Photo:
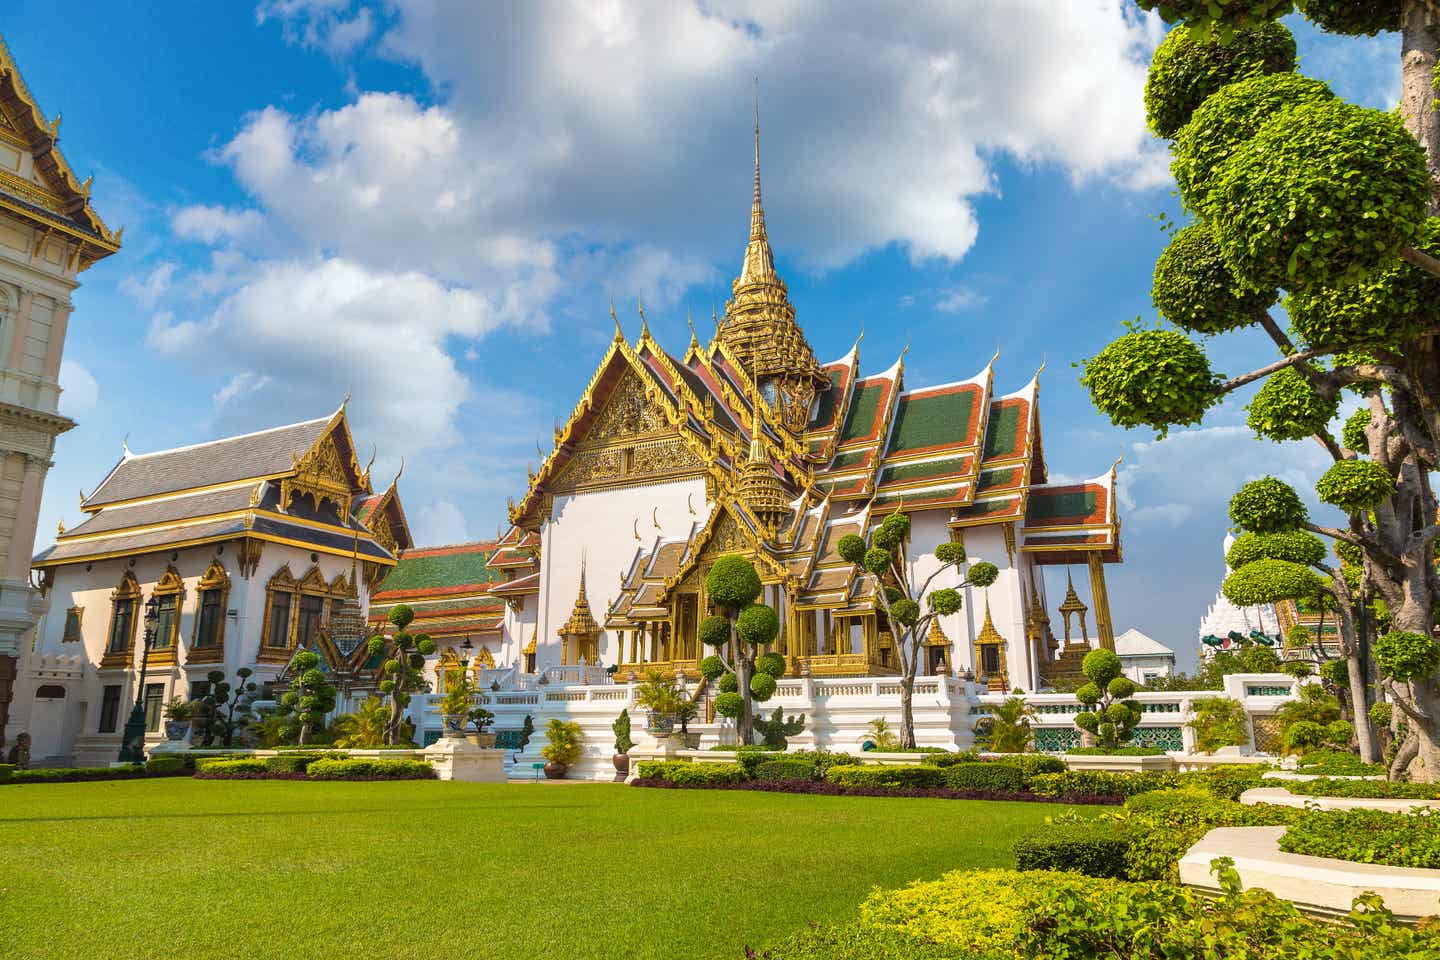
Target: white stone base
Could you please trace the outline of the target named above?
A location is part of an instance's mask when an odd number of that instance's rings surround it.
[[[151,758],[171,754],[188,752],[191,748],[191,743],[188,737],[182,740],[165,740],[149,749],[147,757]]]
[[[1300,909],[1317,914],[1336,916],[1349,913],[1355,898],[1366,891],[1380,895],[1387,907],[1402,921],[1412,922],[1422,917],[1440,914],[1440,870],[1393,867],[1287,853],[1278,848],[1286,826],[1266,827],[1225,827],[1212,829],[1183,856],[1178,865],[1181,883],[1204,892],[1219,893],[1219,884],[1209,868],[1212,859],[1223,856],[1232,858],[1244,888],[1260,887],[1295,903]]]
[[[1175,763],[1168,754],[1141,756],[1087,755],[1076,755],[1067,754],[1060,756],[1070,770],[1090,770],[1116,772],[1143,772],[1147,771],[1166,772],[1173,770]]]
[[[1267,804],[1301,808],[1312,808],[1322,810],[1368,809],[1399,813],[1405,813],[1418,808],[1440,808],[1440,801],[1419,799],[1324,797],[1294,794],[1281,787],[1256,787],[1241,793],[1240,802],[1248,805]]]
[[[479,747],[463,739],[441,739],[423,751],[421,755],[433,765],[439,779],[467,782],[502,783],[506,782],[503,750]]]

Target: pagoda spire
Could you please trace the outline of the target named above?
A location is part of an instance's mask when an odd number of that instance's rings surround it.
[[[745,259],[739,279],[740,284],[758,283],[777,280],[773,252],[767,235],[762,198],[760,156],[760,125],[758,103],[758,81],[757,77],[755,96],[754,157],[754,183],[750,232]]]

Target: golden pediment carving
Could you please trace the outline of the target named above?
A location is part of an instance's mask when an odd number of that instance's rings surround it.
[[[626,370],[606,401],[585,439],[587,443],[607,442],[667,432],[671,429],[664,412],[646,396],[644,385],[634,370]]]
[[[325,436],[303,456],[295,459],[293,475],[281,481],[280,504],[287,509],[297,496],[309,496],[317,510],[323,501],[330,500],[343,517],[348,512],[352,494],[352,472],[348,469],[333,433]]]

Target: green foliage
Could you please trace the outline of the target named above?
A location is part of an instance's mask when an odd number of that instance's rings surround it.
[[[185,762],[182,757],[174,755],[163,755],[149,758],[144,765],[145,772],[151,774],[167,774],[180,773],[185,768]]]
[[[1403,682],[1430,676],[1440,665],[1440,644],[1424,634],[1405,631],[1392,631],[1379,636],[1374,643],[1373,653],[1383,675]]]
[[[892,751],[900,747],[899,739],[890,727],[888,722],[884,717],[873,718],[867,726],[867,736],[874,745],[874,749],[881,752]]]
[[[1301,104],[1332,99],[1333,94],[1325,83],[1287,72],[1257,76],[1222,87],[1196,109],[1189,122],[1177,135],[1172,151],[1172,172],[1186,207],[1204,214],[1209,205],[1209,194],[1216,169],[1227,160],[1237,147],[1252,138],[1262,125],[1282,110]],[[1262,308],[1270,306],[1275,300],[1272,286]],[[1238,286],[1226,265],[1224,271],[1232,286]],[[1200,331],[1213,333],[1232,326]],[[1174,322],[1181,322],[1166,314]]]
[[[825,772],[825,778],[828,782],[847,787],[873,787],[915,789],[938,788],[944,786],[944,770],[932,766],[918,765],[855,765],[833,766]]]
[[[541,751],[542,756],[553,763],[567,767],[577,762],[582,757],[584,734],[579,724],[573,721],[566,721],[557,717],[549,720],[545,732],[548,743]]]
[[[892,553],[897,550],[908,537],[911,529],[911,522],[908,515],[902,512],[889,514],[872,535],[872,544],[876,547]]]
[[[1397,115],[1334,100],[1298,105],[1271,118],[1216,170],[1207,213],[1228,263],[1241,282],[1258,288],[1318,284],[1337,286],[1359,280],[1375,269],[1392,264],[1401,247],[1415,237],[1424,218],[1430,187],[1423,149],[1405,129]]]
[[[760,703],[766,702],[773,697],[777,689],[777,683],[774,677],[767,673],[757,672],[751,677],[750,686],[750,692],[753,700]]]
[[[635,745],[631,735],[632,731],[631,719],[626,708],[622,710],[612,725],[612,731],[615,735],[614,750],[616,754],[626,754]]]
[[[1023,835],[1013,846],[1017,870],[1047,870],[1079,873],[1094,877],[1125,879],[1128,839],[1116,832],[1109,822],[1092,820],[1067,823],[1049,824],[1040,830]]]
[[[738,763],[695,763],[687,761],[642,762],[637,769],[637,776],[647,779],[660,779],[684,787],[701,787],[739,783],[749,779]]]
[[[306,773],[311,764],[324,759],[347,759],[346,754],[335,752],[317,752],[292,751],[264,759],[266,772],[277,773]]]
[[[1326,432],[1328,424],[1338,413],[1338,398],[1334,396],[1327,398],[1317,392],[1306,375],[1293,367],[1287,367],[1270,375],[1249,403],[1247,423],[1257,436],[1279,442],[1302,439]]]
[[[698,633],[701,643],[707,646],[716,647],[721,647],[729,643],[731,638],[731,628],[729,620],[725,616],[709,615],[701,622]]]
[[[700,674],[708,680],[714,681],[728,671],[723,660],[718,656],[713,654],[704,658],[699,662],[698,667]],[[728,623],[725,623],[724,618],[713,618],[720,620],[728,636]],[[710,645],[716,645],[707,640],[702,636],[702,641]]]
[[[1203,222],[1196,222],[1179,231],[1157,261],[1152,290],[1152,301],[1163,317],[1182,328],[1201,334],[1214,334],[1255,324],[1278,296],[1273,288],[1267,291],[1247,290],[1238,284],[1223,256],[1211,229]]]
[[[1308,811],[1289,827],[1280,842],[1280,849],[1286,852],[1356,862],[1415,868],[1440,868],[1440,818],[1428,809],[1409,813],[1393,813],[1362,809],[1347,810]]]
[[[1391,725],[1393,717],[1393,708],[1389,702],[1375,702],[1369,707],[1367,714],[1371,723],[1377,728],[1387,728]]]
[[[1307,18],[1326,31],[1339,34],[1372,36],[1381,32],[1398,30],[1401,26],[1402,10],[1401,0],[1305,0],[1301,5]]]
[[[1218,799],[1194,786],[1181,789],[1167,789],[1135,795],[1126,801],[1124,811],[1116,818],[1118,827],[1128,837],[1127,872],[1132,880],[1178,882],[1178,859],[1214,827],[1285,825],[1298,818],[1303,812],[1296,808],[1267,805],[1247,805],[1231,800]]]
[[[460,671],[459,676],[451,676],[449,680],[449,686],[441,702],[441,714],[459,715],[467,714],[472,707],[475,695],[474,681],[468,671]]]
[[[771,652],[758,657],[755,662],[755,668],[757,672],[770,675],[778,680],[784,677],[787,667],[785,657],[778,653]]]
[[[892,557],[891,553],[879,547],[872,547],[865,552],[862,562],[865,569],[870,573],[878,577],[884,577],[890,571],[892,563]]]
[[[758,574],[752,562],[743,556],[730,554],[717,558],[706,577],[706,591],[711,601],[718,606],[730,612],[740,611],[752,604],[761,593],[762,587]]]
[[[780,625],[777,613],[772,607],[764,604],[752,603],[741,610],[736,620],[736,635],[741,642],[753,646],[760,646],[772,642],[778,634]]]
[[[403,632],[414,619],[414,611],[409,605],[401,603],[391,609],[388,615],[388,621],[398,629]]]
[[[1232,569],[1237,570],[1253,562],[1264,559],[1276,559],[1304,565],[1317,565],[1324,561],[1327,552],[1324,541],[1305,530],[1294,530],[1289,532],[1260,534],[1245,532],[1236,538],[1226,556],[1226,562]]]
[[[366,758],[322,759],[310,763],[306,771],[308,778],[319,780],[375,779],[395,780],[436,779],[436,773],[428,761],[408,759]]]
[[[337,716],[331,724],[335,746],[345,748],[372,748],[384,745],[386,726],[388,722],[388,710],[382,698],[373,695],[366,698],[353,713]]]
[[[1307,567],[1284,560],[1262,559],[1248,564],[1230,574],[1222,584],[1222,592],[1227,599],[1239,606],[1273,603],[1283,600],[1305,598],[1324,588],[1324,581]]]
[[[1369,459],[1340,460],[1333,464],[1316,483],[1316,489],[1321,500],[1348,513],[1364,512],[1387,500],[1395,491],[1395,481],[1381,464]]]
[[[1368,438],[1366,431],[1371,424],[1372,416],[1368,408],[1362,407],[1350,415],[1346,420],[1342,429],[1341,440],[1345,447],[1351,450],[1362,452],[1367,452],[1369,448]],[[1354,547],[1353,543],[1345,546]]]
[[[1078,688],[1074,693],[1081,704],[1094,705],[1103,697],[1103,692],[1099,686],[1092,682],[1087,682]]]
[[[935,549],[935,557],[943,564],[957,565],[962,563],[966,560],[967,554],[962,543],[951,541],[946,541],[937,545]]]
[[[768,760],[757,765],[755,776],[756,781],[811,781],[816,779],[816,767],[810,760],[785,758],[778,760]]]
[[[1162,774],[1150,772],[1122,772],[1083,770],[1068,770],[1062,773],[1039,774],[1030,778],[1028,788],[1038,794],[1051,796],[1073,794],[1084,794],[1127,797],[1154,790],[1162,789],[1175,783]]]
[[[771,749],[782,750],[788,748],[788,738],[797,735],[803,731],[806,717],[802,714],[785,719],[782,707],[777,707],[769,720],[757,718],[754,723],[755,730],[761,735],[763,745]]]
[[[981,587],[987,587],[991,585],[998,579],[999,571],[996,565],[987,561],[979,561],[972,565],[967,575],[967,580],[973,585]]]
[[[1222,747],[1248,744],[1249,740],[1247,717],[1243,704],[1237,700],[1227,697],[1209,697],[1195,700],[1192,709],[1195,717],[1186,724],[1194,731],[1196,751],[1203,753],[1211,753]]]
[[[744,698],[736,691],[723,692],[716,696],[714,703],[716,714],[730,718],[738,717],[744,705]]]
[[[1285,787],[1290,793],[1305,796],[1357,798],[1374,799],[1420,799],[1431,800],[1440,799],[1440,785],[1429,783],[1417,783],[1383,780],[1362,780],[1322,778],[1318,780],[1285,782]]]
[[[892,619],[907,628],[914,626],[920,615],[920,607],[916,602],[907,598],[903,598],[891,604],[889,614]]]
[[[1011,696],[994,709],[986,744],[989,750],[1001,753],[1022,753],[1028,749],[1033,741],[1033,733],[1030,722],[1033,712],[1023,696]]]
[[[1241,530],[1259,533],[1276,533],[1292,531],[1308,520],[1308,512],[1293,487],[1274,477],[1268,476],[1246,483],[1232,498],[1229,505],[1229,517]]]
[[[1144,93],[1148,126],[1160,137],[1173,138],[1186,124],[1197,107],[1224,85],[1256,75],[1288,72],[1294,69],[1296,58],[1295,42],[1288,29],[1278,23],[1264,22],[1251,29],[1239,30],[1225,42],[1213,37],[1199,37],[1186,29],[1173,29],[1154,54]]]
[[[729,693],[738,691],[738,679],[733,672],[727,672],[720,677],[718,684],[718,688],[721,693]]]
[[[943,588],[934,591],[928,596],[927,600],[931,609],[942,616],[949,616],[959,612],[963,605],[963,598],[959,591],[951,588]]]
[[[1099,648],[1087,653],[1082,662],[1082,670],[1087,677],[1098,686],[1104,687],[1113,679],[1120,676],[1123,668],[1120,660],[1117,654],[1110,650]]]
[[[636,704],[662,716],[672,718],[677,714],[682,695],[677,687],[673,676],[657,668],[646,669],[635,689]],[[721,687],[724,690],[724,681],[722,676]]]
[[[196,760],[195,767],[197,776],[208,777],[222,777],[239,775],[260,774],[268,772],[267,760],[256,758],[203,758]]]
[[[1100,353],[1084,361],[1084,373],[1080,382],[1088,389],[1093,403],[1118,427],[1152,426],[1163,437],[1170,426],[1200,424],[1206,411],[1220,399],[1214,390],[1220,378],[1211,371],[1205,352],[1184,334],[1170,330],[1131,330],[1104,348]]]
[[[844,534],[837,544],[837,551],[842,558],[855,565],[863,565],[864,557],[868,547],[864,538],[857,534]]]
[[[1004,792],[1019,792],[1025,790],[1026,778],[1020,767],[1000,762],[972,762],[955,764],[944,768],[943,784],[952,789],[965,791],[970,790]]]

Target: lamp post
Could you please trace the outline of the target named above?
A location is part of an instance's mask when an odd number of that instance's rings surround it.
[[[154,638],[159,609],[159,599],[153,593],[144,608],[144,629],[142,641],[142,658],[135,702],[130,715],[125,725],[122,737],[122,746],[117,760],[122,763],[143,763],[145,758],[144,745],[146,722],[144,703],[146,675],[151,644]]]
[[[472,642],[468,634],[460,646],[461,656],[458,661],[463,669],[469,662],[474,649]]]

